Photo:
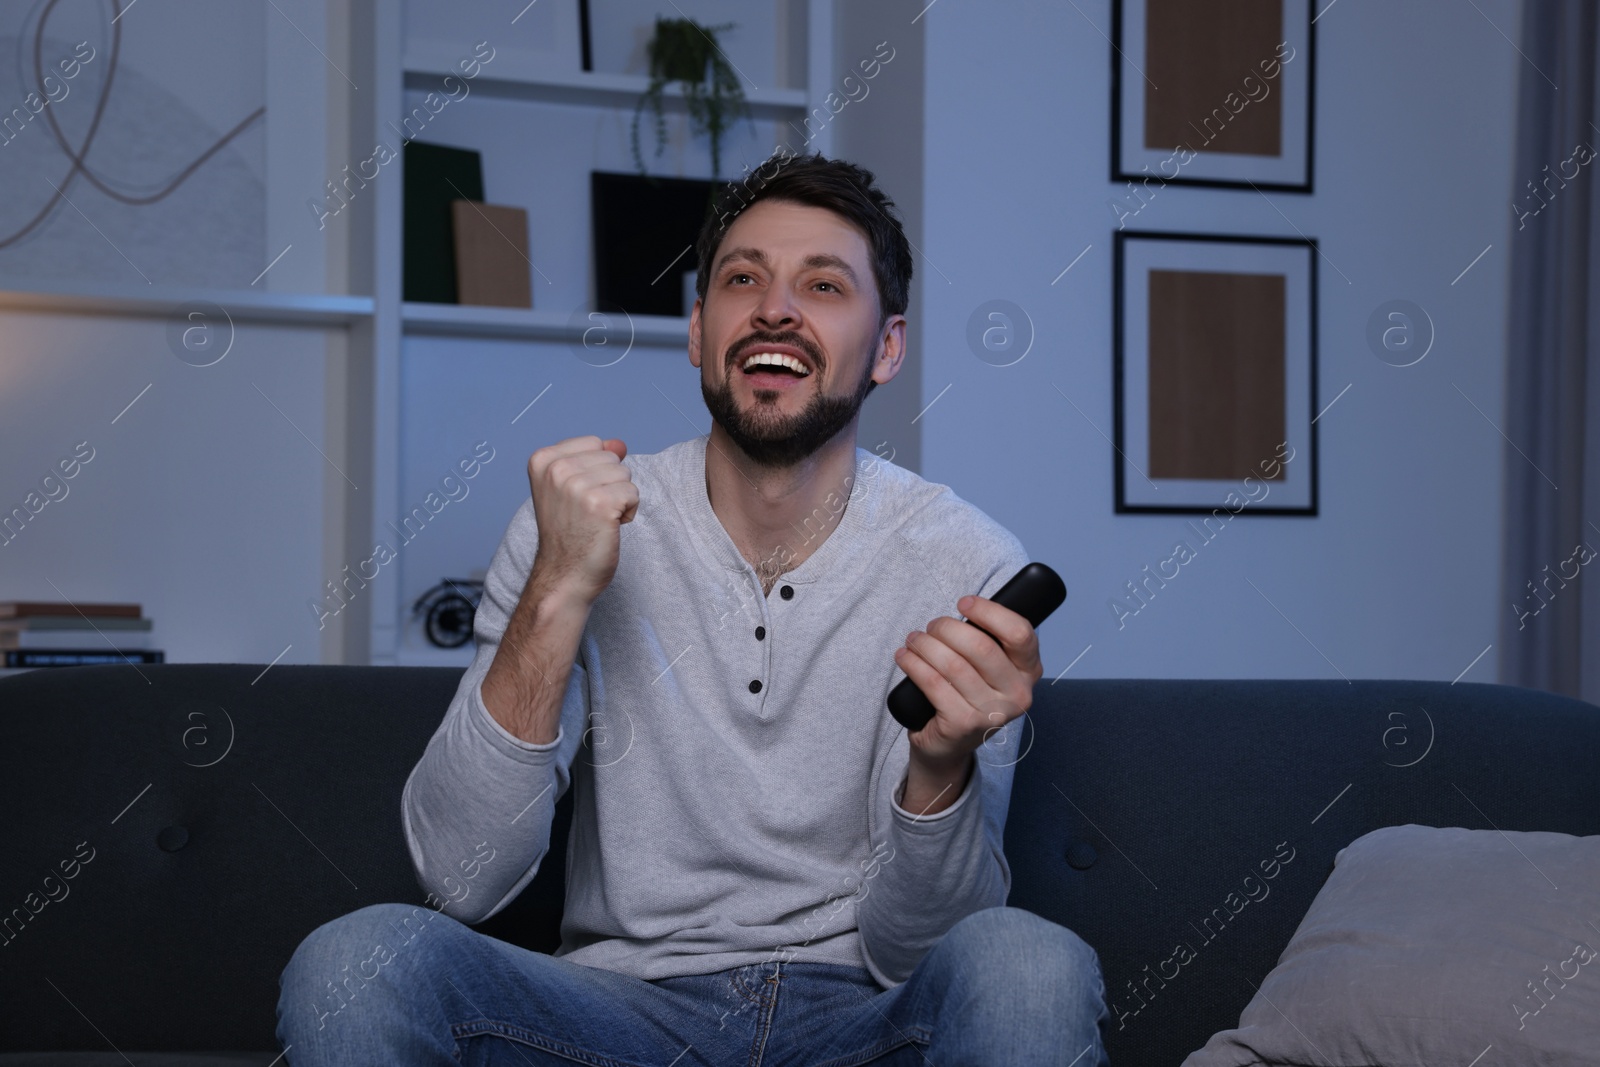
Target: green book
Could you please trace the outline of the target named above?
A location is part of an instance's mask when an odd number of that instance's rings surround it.
[[[409,140],[403,147],[403,301],[458,304],[453,235],[450,204],[453,199],[484,201],[480,152]]]

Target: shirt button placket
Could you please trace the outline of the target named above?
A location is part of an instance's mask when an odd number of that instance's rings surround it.
[[[771,657],[771,647],[766,645],[763,649],[762,661],[765,673],[770,673]],[[760,677],[750,680],[748,687],[751,694],[759,694],[764,687]],[[766,625],[756,625],[754,635],[757,641],[764,641],[767,632]],[[767,609],[767,603],[764,597],[762,603],[762,611],[764,616]],[[784,590],[786,596],[792,596],[792,591],[785,585]]]
[[[794,590],[791,585],[784,584],[780,590],[780,596],[785,600],[791,600],[794,596]],[[759,678],[751,680],[749,687],[750,693],[759,694],[764,686]],[[769,674],[771,667],[771,647],[767,646],[764,659]],[[758,626],[755,631],[756,640],[764,640],[766,631],[764,626]],[[765,600],[762,608],[765,612]]]

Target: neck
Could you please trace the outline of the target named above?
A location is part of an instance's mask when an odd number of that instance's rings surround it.
[[[752,565],[767,589],[779,574],[795,569],[816,550],[840,523],[855,484],[856,466],[854,424],[794,467],[776,469],[755,464],[725,433],[720,424],[713,423],[705,454],[707,492],[713,511],[742,555]]]

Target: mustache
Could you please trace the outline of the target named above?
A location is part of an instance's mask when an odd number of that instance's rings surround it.
[[[730,346],[725,363],[730,367],[734,365],[739,353],[752,351],[754,346],[762,344],[790,346],[798,349],[805,353],[813,366],[820,372],[824,367],[824,360],[816,347],[803,337],[793,333],[747,336]]]

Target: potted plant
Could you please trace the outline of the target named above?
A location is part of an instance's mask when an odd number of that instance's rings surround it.
[[[653,35],[647,46],[650,84],[636,107],[632,128],[633,155],[641,175],[647,172],[639,147],[639,118],[645,104],[650,104],[656,115],[657,143],[656,156],[660,155],[666,141],[666,126],[661,105],[663,89],[669,82],[680,82],[691,119],[691,133],[709,132],[714,179],[720,175],[720,137],[738,114],[750,115],[737,74],[725,58],[715,38],[718,31],[734,28],[734,22],[705,27],[690,18],[663,19],[657,16]]]

